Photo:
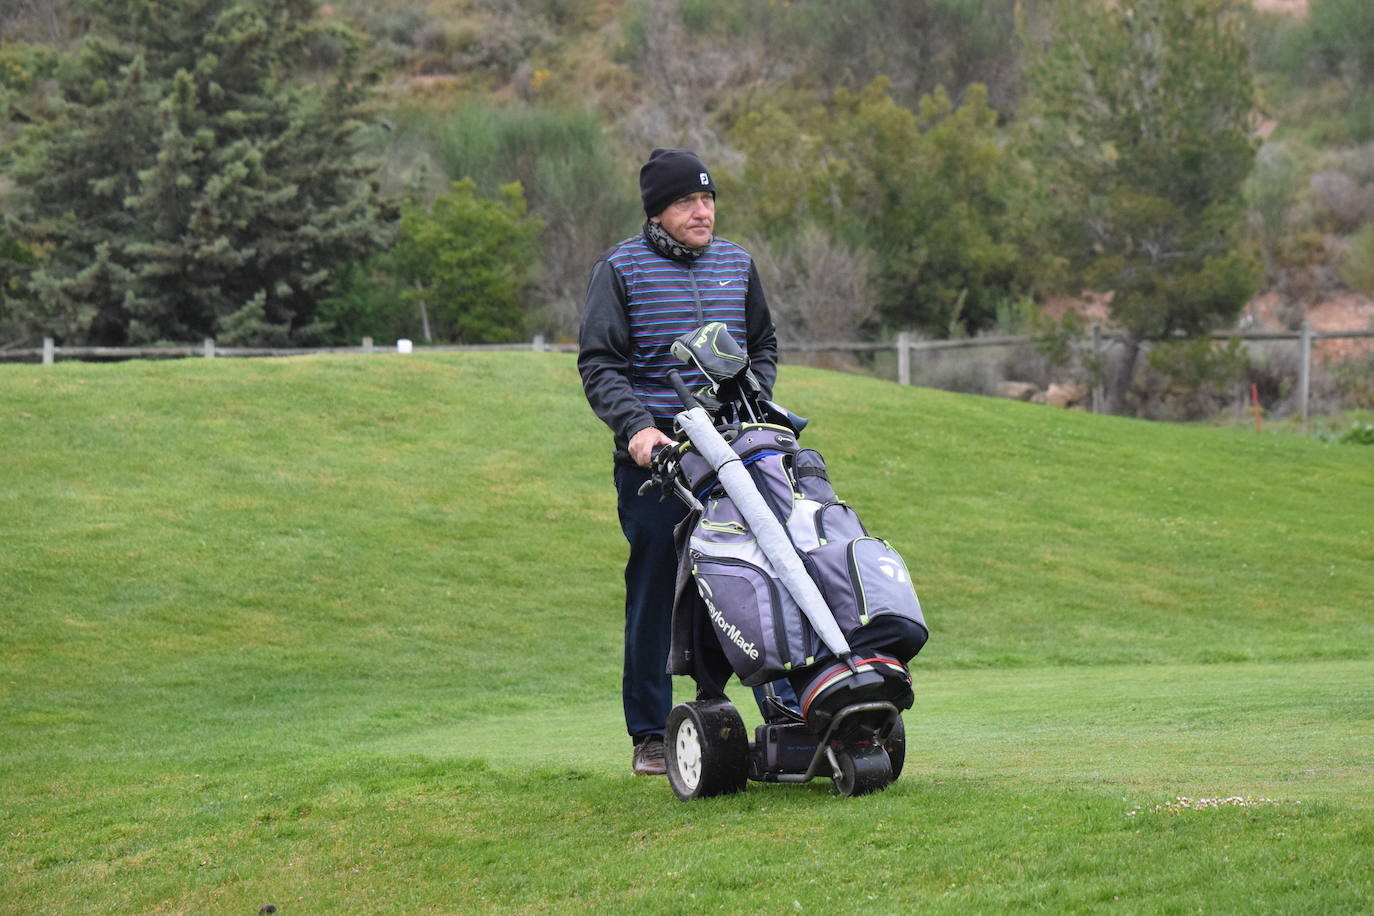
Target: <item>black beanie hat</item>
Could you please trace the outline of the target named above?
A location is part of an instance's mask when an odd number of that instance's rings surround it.
[[[646,217],[658,216],[672,202],[697,191],[709,191],[714,198],[716,190],[708,170],[696,154],[688,150],[656,148],[641,169],[640,176],[641,195]]]

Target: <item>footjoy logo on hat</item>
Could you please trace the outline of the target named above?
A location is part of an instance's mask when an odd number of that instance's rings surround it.
[[[660,214],[668,205],[681,198],[703,190],[715,194],[715,188],[711,175],[704,162],[692,151],[679,149],[655,148],[640,170],[640,190],[646,216],[652,217]]]

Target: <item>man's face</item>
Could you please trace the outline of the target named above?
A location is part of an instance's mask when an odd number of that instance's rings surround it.
[[[689,247],[698,248],[707,245],[713,237],[715,210],[715,198],[709,191],[698,191],[675,200],[658,216],[651,219],[658,223],[677,241]]]

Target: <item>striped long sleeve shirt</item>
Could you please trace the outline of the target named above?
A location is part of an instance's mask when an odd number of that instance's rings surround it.
[[[675,261],[658,254],[641,235],[612,247],[593,265],[581,322],[579,368],[588,402],[614,435],[617,461],[629,462],[625,449],[631,435],[651,425],[670,432],[674,415],[683,408],[665,377],[669,369],[677,368],[690,388],[706,383],[702,374],[679,363],[669,350],[675,339],[711,321],[723,321],[738,344],[750,354],[752,372],[769,396],[776,376],[777,349],[773,323],[752,258],[737,244],[718,238],[695,261]]]

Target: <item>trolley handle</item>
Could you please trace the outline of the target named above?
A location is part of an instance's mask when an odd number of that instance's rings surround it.
[[[674,389],[685,408],[690,409],[702,407],[699,401],[686,385],[677,370],[670,370],[667,374],[667,379]]]

